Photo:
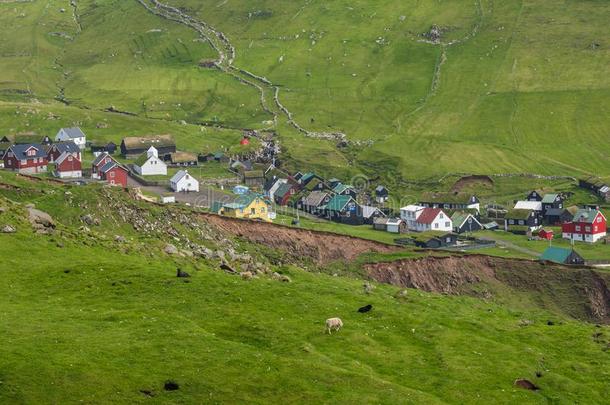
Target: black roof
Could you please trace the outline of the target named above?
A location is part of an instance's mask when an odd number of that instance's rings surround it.
[[[52,145],[52,149],[54,147],[61,153],[65,152],[74,153],[78,153],[80,152],[80,148],[72,141],[67,141],[69,142],[64,142],[56,143]]]

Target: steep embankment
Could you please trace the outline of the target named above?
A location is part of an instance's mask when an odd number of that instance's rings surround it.
[[[430,258],[364,265],[368,275],[377,281],[399,286],[449,294],[465,294],[505,299],[508,295],[517,296],[522,293],[526,293],[530,299],[543,308],[560,311],[575,318],[606,323],[610,323],[610,274],[596,271],[586,268],[573,268],[548,264],[544,265],[531,261],[480,256],[467,256],[463,257]]]
[[[400,250],[400,248],[381,243],[358,238],[330,233],[291,228],[267,223],[238,220],[219,216],[203,214],[206,220],[221,230],[235,236],[244,238],[253,243],[259,243],[272,248],[280,249],[297,258],[309,258],[320,264],[327,264],[333,261],[342,260],[352,261],[363,253],[373,252],[382,253],[392,253]]]

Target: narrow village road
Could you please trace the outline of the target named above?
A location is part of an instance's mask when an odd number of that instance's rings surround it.
[[[479,239],[489,241],[494,241],[500,247],[516,251],[536,258],[540,257],[540,253],[523,247],[519,246],[507,241],[499,239],[486,236]]]

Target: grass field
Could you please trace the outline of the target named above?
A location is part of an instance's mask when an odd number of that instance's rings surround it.
[[[608,330],[530,305],[531,300],[517,297],[502,304],[463,296],[447,296],[408,290],[406,297],[396,299],[397,287],[379,284],[369,296],[363,293],[362,280],[307,272],[289,262],[274,269],[292,277],[292,283],[282,283],[266,278],[245,281],[217,270],[214,261],[165,256],[160,247],[172,237],[141,234],[126,224],[115,225],[116,209],[100,203],[110,193],[113,205],[132,204],[124,192],[93,187],[67,187],[17,178],[12,174],[0,171],[1,226],[9,224],[17,228],[17,234],[0,234],[0,272],[4,281],[0,286],[0,403],[165,403],[240,402],[263,403],[282,401],[305,403],[472,403],[493,401],[500,403],[603,403],[608,394]],[[33,234],[24,214],[24,204],[30,202],[52,215],[59,225],[52,236]],[[325,318],[339,315],[346,324],[343,330],[332,335],[322,333]],[[512,387],[515,378],[529,378],[542,388],[536,393]],[[103,220],[89,232],[80,229],[83,210]],[[161,208],[138,203],[139,215],[155,217]],[[180,384],[180,391],[164,392],[163,382],[172,379]],[[189,284],[175,277],[176,266],[192,274]],[[358,314],[355,309],[370,302],[375,308],[370,314]],[[116,233],[125,237],[124,244],[112,241]],[[193,235],[190,240],[208,244]]]
[[[339,151],[332,142],[307,140],[280,120],[278,126],[288,165],[332,175],[374,174],[386,179],[436,177],[451,172],[528,172],[579,175],[587,172],[610,178],[608,118],[604,108],[610,96],[607,69],[610,59],[604,28],[609,9],[605,1],[564,2],[511,0],[499,3],[488,0],[443,2],[339,0],[329,3],[311,1],[281,2],[274,0],[218,2],[214,1],[167,0],[191,15],[223,31],[237,50],[235,65],[266,77],[280,87],[280,98],[301,125],[315,131],[344,131],[350,140],[375,141],[372,146],[356,146]],[[111,107],[139,115],[134,131],[150,133],[181,120],[191,123],[214,123],[234,128],[263,128],[272,117],[261,109],[258,92],[217,69],[197,68],[198,61],[214,59],[215,53],[192,29],[148,13],[137,1],[79,1],[75,11],[66,0],[0,3],[0,100],[32,108],[32,103],[52,104],[57,97],[88,114]],[[434,24],[441,29],[439,43],[429,43],[424,35]],[[1,130],[10,132],[25,125],[21,117]],[[40,132],[46,129],[33,121],[27,129]],[[189,144],[196,141],[176,130],[176,135]]]

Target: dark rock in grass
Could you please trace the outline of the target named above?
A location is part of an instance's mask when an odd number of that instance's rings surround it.
[[[552,321],[550,319],[549,321],[548,319],[547,324],[548,326],[552,326],[556,324]]]
[[[178,267],[176,276],[179,278],[188,278],[192,276],[188,273],[184,271],[179,268]]]
[[[154,391],[150,390],[143,389],[139,391],[139,392],[148,397],[154,397],[155,395]]]
[[[514,386],[528,390],[535,391],[540,390],[538,389],[540,388],[530,381],[526,379],[518,379],[514,381]]]
[[[544,375],[543,374],[541,371],[536,371],[536,377],[540,378]]]
[[[175,391],[179,389],[180,387],[178,383],[172,380],[167,380],[164,385],[164,389],[167,391]]]
[[[358,309],[358,312],[361,313],[366,313],[372,310],[373,306],[370,304],[367,305],[362,307]]]
[[[68,274],[72,271],[68,269],[64,270],[65,275],[66,274]]]

